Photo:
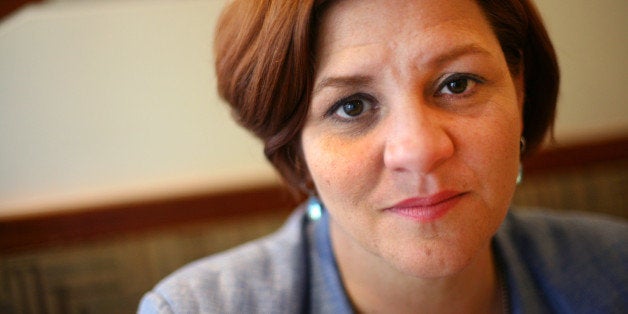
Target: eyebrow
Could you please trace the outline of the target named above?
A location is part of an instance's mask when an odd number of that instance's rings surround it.
[[[373,80],[372,76],[362,75],[349,75],[347,76],[338,76],[325,78],[318,84],[314,88],[312,95],[315,95],[325,88],[332,87],[339,88],[357,86],[368,86]],[[430,66],[439,66],[456,59],[464,55],[480,54],[490,56],[491,54],[489,51],[476,44],[467,44],[465,45],[458,46],[442,54],[427,62]]]
[[[479,54],[488,56],[492,56],[490,52],[484,48],[474,43],[455,47],[445,53],[439,55],[433,59],[428,61],[428,64],[438,66],[456,59],[464,55],[470,55]]]
[[[335,87],[340,88],[350,86],[364,86],[368,85],[373,81],[372,77],[364,75],[348,75],[350,76],[345,76],[329,77],[324,79],[317,85],[313,91],[313,96],[319,92],[323,89],[329,87]]]

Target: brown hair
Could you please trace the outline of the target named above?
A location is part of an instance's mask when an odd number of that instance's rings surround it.
[[[274,0],[235,0],[224,9],[217,26],[215,41],[216,69],[219,94],[230,104],[235,120],[263,141],[265,155],[276,168],[293,191],[310,192],[313,188],[300,146],[300,133],[307,115],[314,74],[314,44],[317,18],[324,9],[323,1],[310,0],[296,1]],[[537,9],[529,0],[478,0],[498,39],[513,75],[523,68],[525,81],[524,126],[523,135],[527,140],[527,155],[538,147],[553,124],[559,83],[559,70],[554,50]]]

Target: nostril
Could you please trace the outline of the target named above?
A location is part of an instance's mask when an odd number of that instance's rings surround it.
[[[449,134],[443,130],[433,130],[428,133],[418,133],[421,135],[405,136],[394,135],[390,137],[386,144],[384,154],[384,163],[387,168],[394,171],[405,171],[419,174],[428,173],[439,167],[444,162],[448,160],[454,153],[454,144]]]

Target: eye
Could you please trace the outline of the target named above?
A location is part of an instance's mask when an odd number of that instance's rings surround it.
[[[357,119],[366,113],[374,109],[374,100],[370,96],[362,94],[357,94],[342,99],[336,102],[332,107],[328,113],[342,120],[348,121]]]
[[[462,73],[456,73],[446,78],[444,82],[440,84],[438,90],[437,94],[441,95],[445,94],[452,95],[462,94],[474,88],[476,84],[482,82],[483,80],[475,75]]]
[[[446,83],[445,89],[447,89],[450,93],[455,94],[459,94],[465,92],[469,84],[469,79],[465,78],[458,78],[460,79],[453,80]],[[445,92],[442,89],[441,92]]]
[[[336,113],[341,116],[346,118],[355,117],[356,117],[363,113],[364,110],[367,105],[365,105],[363,101],[359,99],[353,99],[345,102],[338,109]]]

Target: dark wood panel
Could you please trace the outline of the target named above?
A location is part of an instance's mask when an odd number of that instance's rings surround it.
[[[185,197],[161,199],[92,208],[80,208],[39,215],[32,215],[0,221],[0,254],[50,245],[73,243],[129,234],[174,227],[183,224],[208,222],[209,221],[218,222],[222,220],[246,215],[250,216],[262,216],[266,214],[288,213],[299,203],[287,190],[277,184],[234,191],[202,194]]]
[[[545,172],[568,171],[594,164],[624,160],[628,160],[628,135],[591,142],[586,142],[566,145],[554,144],[532,156],[528,157],[524,162],[524,167],[526,175],[541,173]]]

